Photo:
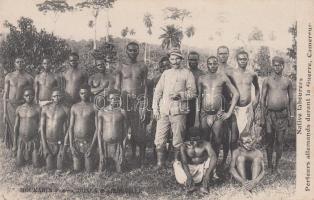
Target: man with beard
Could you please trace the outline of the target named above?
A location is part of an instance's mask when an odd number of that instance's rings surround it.
[[[73,158],[73,165],[74,171],[80,171],[82,168],[82,166],[85,166],[85,170],[88,172],[92,171],[93,167],[93,159],[94,149],[97,137],[96,130],[96,120],[97,114],[95,109],[93,103],[91,103],[89,98],[90,96],[90,91],[88,86],[81,86],[80,90],[80,94],[81,102],[74,104],[71,108],[71,112],[69,130],[70,147],[72,152]]]
[[[273,69],[274,72],[272,76],[265,79],[263,83],[262,90],[262,96],[261,100],[262,110],[262,124],[266,122],[266,135],[268,168],[273,171],[277,172],[280,159],[282,154],[284,141],[284,136],[287,131],[287,128],[291,126],[292,112],[294,110],[292,102],[293,98],[292,83],[288,78],[282,76],[282,72],[284,68],[284,62],[283,58],[279,57],[274,57],[272,61]],[[273,163],[272,159],[274,145],[275,145],[276,159],[275,166],[273,169]]]
[[[16,109],[19,105],[23,104],[24,100],[23,98],[24,88],[33,86],[33,79],[31,75],[24,71],[25,66],[24,59],[20,57],[17,57],[14,63],[16,71],[9,73],[5,76],[5,82],[3,98],[4,122],[5,126],[4,135],[4,140],[7,148],[12,148],[13,143],[15,143],[14,138],[14,126]]]
[[[185,136],[186,126],[186,116],[188,113],[188,101],[196,97],[196,88],[194,76],[190,71],[182,67],[181,64],[183,57],[179,49],[175,48],[170,51],[169,56],[170,54],[169,60],[172,68],[163,72],[155,89],[153,100],[153,110],[154,116],[157,120],[156,134],[154,144],[155,142],[157,153],[157,169],[165,167],[165,153],[167,140],[170,129],[171,128],[173,135],[172,142],[175,149],[175,154],[179,153],[179,148],[182,143]]]
[[[16,112],[16,116],[14,130],[15,135],[13,147],[13,152],[17,151],[16,164],[18,166],[23,166],[26,162],[31,161],[34,167],[39,167],[39,154],[40,138],[39,133],[40,111],[40,107],[34,103],[34,92],[33,88],[25,88],[24,93],[24,97],[25,103],[17,108]]]
[[[132,155],[134,160],[136,156],[136,147],[139,146],[140,152],[140,164],[142,164],[144,160],[145,155],[146,141],[146,129],[145,131],[146,123],[146,115],[148,103],[147,102],[147,76],[148,70],[144,63],[137,61],[137,57],[139,53],[139,46],[136,42],[131,42],[127,45],[126,52],[128,57],[126,62],[121,64],[120,68],[117,70],[116,81],[116,89],[121,90],[122,103],[122,107],[127,113],[128,120],[130,124],[131,132],[131,138],[130,140],[132,148]]]
[[[51,103],[51,96],[52,90],[53,88],[58,86],[58,81],[56,76],[51,71],[51,66],[50,59],[48,58],[44,58],[42,62],[42,66],[44,70],[44,71],[35,77],[35,102],[39,104],[41,106]]]
[[[249,133],[240,136],[240,145],[232,154],[232,158],[230,166],[230,172],[234,179],[240,183],[246,189],[251,192],[251,191],[261,180],[265,174],[263,158],[263,153],[259,150],[255,148],[255,141],[256,143],[255,137]]]

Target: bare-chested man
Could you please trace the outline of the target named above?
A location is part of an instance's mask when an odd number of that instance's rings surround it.
[[[219,154],[219,149],[223,139],[223,135],[222,131],[223,121],[230,117],[234,109],[239,97],[239,94],[227,76],[223,73],[217,74],[218,66],[218,59],[214,56],[212,56],[207,59],[208,73],[200,77],[198,81],[199,100],[201,128],[203,133],[204,139],[211,142],[218,158]],[[222,93],[224,85],[231,91],[232,97],[231,105],[226,113],[222,110],[223,104],[223,95]]]
[[[46,162],[46,166],[48,170],[55,169],[56,166],[59,172],[63,169],[63,162],[64,158],[65,148],[68,144],[68,135],[67,133],[68,129],[70,109],[62,103],[63,93],[59,88],[54,88],[52,91],[52,103],[47,105],[43,106],[41,116],[40,128],[43,150],[44,155]]]
[[[236,57],[238,65],[238,68],[230,72],[228,75],[238,90],[240,96],[239,97],[235,111],[237,122],[238,131],[240,135],[244,132],[249,132],[253,124],[255,112],[259,101],[260,93],[257,74],[252,72],[250,72],[246,69],[248,64],[248,53],[244,51],[239,51]],[[251,88],[253,84],[255,91],[255,97],[251,97]]]
[[[146,132],[145,127],[146,121],[147,99],[147,75],[148,71],[146,67],[143,62],[138,62],[137,57],[139,53],[139,46],[136,42],[131,42],[127,45],[126,52],[128,56],[126,63],[121,64],[120,69],[118,69],[116,79],[116,89],[121,90],[122,100],[122,108],[126,110],[128,119],[130,123],[131,133],[131,138],[132,154],[134,159],[136,155],[136,147],[139,146],[140,150],[140,163],[142,163],[145,156],[146,140]]]
[[[287,78],[282,76],[282,72],[284,68],[284,62],[283,58],[279,57],[274,57],[272,60],[273,70],[274,72],[272,76],[265,79],[263,83],[262,90],[262,97],[261,101],[263,114],[262,115],[262,122],[266,123],[266,132],[267,152],[268,168],[276,172],[277,172],[280,159],[282,154],[284,141],[284,135],[291,124],[291,120],[293,117],[291,113],[293,112],[293,92],[291,80]],[[273,162],[272,158],[274,145],[275,145],[276,159],[275,166],[273,170]]]
[[[26,88],[24,91],[24,97],[25,103],[17,108],[16,112],[16,116],[14,129],[15,135],[13,147],[13,151],[16,152],[17,150],[16,165],[21,166],[25,164],[26,162],[31,161],[34,167],[39,167],[39,152],[38,152],[40,144],[39,128],[40,116],[40,107],[34,103],[34,92],[33,88]]]
[[[244,133],[247,135],[240,135],[240,145],[237,149],[232,152],[232,158],[230,166],[230,172],[234,179],[240,183],[246,189],[251,192],[251,191],[261,180],[265,174],[263,157],[263,153],[259,150],[255,148],[255,143],[256,141],[253,135],[249,133]]]
[[[51,103],[51,93],[53,88],[58,86],[58,80],[56,76],[56,75],[51,72],[51,66],[50,59],[48,58],[44,58],[42,62],[42,66],[44,70],[44,71],[35,77],[35,82],[34,80],[35,86],[35,102],[39,104],[41,106]]]
[[[189,53],[188,58],[188,62],[189,68],[193,75],[195,79],[195,83],[197,86],[198,78],[204,74],[198,67],[199,61],[199,55],[197,52],[193,51]],[[189,100],[189,109],[190,111],[187,116],[186,125],[186,129],[188,130],[195,125],[196,115],[196,97],[195,99]],[[186,136],[187,138],[187,135]]]
[[[121,172],[124,163],[125,155],[125,149],[124,142],[126,138],[128,127],[128,121],[126,113],[121,107],[120,102],[120,92],[116,90],[111,90],[108,94],[110,105],[103,109],[99,111],[98,116],[98,126],[97,130],[100,160],[99,170],[101,171],[108,163],[109,159],[113,159],[115,163],[116,171]]]
[[[217,157],[210,143],[206,141],[200,139],[199,134],[190,132],[189,134],[188,140],[183,143],[180,147],[180,153],[175,159],[173,164],[174,172],[177,182],[186,186],[187,191],[191,192],[195,190],[195,184],[201,183],[200,192],[204,194],[208,194],[208,184],[210,177],[210,175],[216,165],[217,161]]]
[[[78,102],[80,98],[79,96],[79,92],[81,85],[84,85],[88,83],[88,76],[86,72],[80,69],[79,69],[78,65],[79,57],[77,53],[71,53],[69,56],[69,63],[70,67],[62,74],[61,80],[62,87],[64,88],[65,92],[65,103],[72,105],[77,102]]]
[[[104,92],[104,89],[108,89],[106,91],[108,92],[109,90],[114,88],[115,84],[115,79],[113,75],[111,74],[107,74],[106,71],[109,66],[109,64],[103,57],[99,55],[96,55],[94,56],[95,60],[95,65],[98,71],[98,72],[93,75],[90,78],[89,76],[88,84],[89,84],[91,88],[91,92],[94,97]]]
[[[81,102],[74,104],[71,108],[71,112],[69,130],[70,147],[72,152],[73,158],[73,165],[74,171],[80,171],[82,168],[82,166],[85,166],[85,170],[89,172],[93,170],[93,153],[97,137],[96,130],[97,117],[97,113],[93,103],[91,103],[89,98],[90,96],[90,90],[88,86],[81,86],[80,90],[80,94]]]
[[[16,108],[24,102],[23,98],[24,88],[33,86],[33,79],[31,75],[24,71],[25,66],[24,59],[20,57],[17,57],[14,64],[16,71],[9,73],[5,76],[5,82],[3,99],[4,121],[5,126],[4,135],[4,140],[7,148],[12,148],[12,146],[15,141],[13,141],[14,133],[14,127]]]

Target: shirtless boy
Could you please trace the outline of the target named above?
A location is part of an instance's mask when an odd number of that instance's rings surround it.
[[[264,176],[265,172],[264,167],[263,157],[263,153],[259,150],[255,148],[255,144],[256,140],[252,135],[245,133],[240,138],[240,146],[236,150],[232,152],[232,158],[230,166],[230,172],[234,179],[240,183],[246,189],[251,192],[251,191],[261,180]]]
[[[68,125],[70,110],[67,106],[63,105],[62,98],[63,98],[63,94],[59,88],[54,88],[52,91],[52,103],[47,105],[43,106],[41,116],[40,128],[43,150],[44,155],[46,162],[46,166],[48,170],[55,169],[56,166],[59,172],[63,169],[63,159],[66,145],[68,145],[68,135],[67,133],[68,129]]]
[[[284,135],[291,124],[292,115],[293,107],[293,92],[291,80],[287,78],[282,76],[282,72],[284,68],[284,62],[283,58],[279,57],[274,57],[272,61],[273,69],[274,72],[272,76],[265,79],[263,83],[262,90],[262,97],[261,101],[263,114],[262,124],[266,119],[266,132],[267,152],[268,168],[276,172],[277,172],[280,159],[282,155],[284,139]],[[273,169],[273,162],[272,158],[274,145],[275,145],[276,159],[275,165]]]
[[[14,137],[14,127],[16,108],[20,105],[24,103],[23,95],[25,87],[33,87],[33,79],[31,75],[24,71],[25,63],[23,58],[17,56],[14,63],[16,71],[9,73],[5,76],[5,81],[3,99],[4,122],[5,126],[4,135],[4,140],[7,148],[12,148]]]
[[[44,71],[35,77],[35,82],[34,80],[35,86],[35,102],[39,104],[41,106],[51,103],[51,93],[53,88],[58,86],[58,81],[56,76],[51,71],[51,66],[50,59],[48,58],[44,58],[42,62],[42,66],[44,70]]]
[[[109,159],[113,159],[115,164],[116,170],[117,172],[121,172],[125,157],[125,151],[124,140],[126,139],[126,135],[128,128],[127,118],[126,113],[121,107],[120,102],[120,92],[116,90],[111,90],[108,94],[110,104],[104,109],[99,111],[98,116],[98,125],[97,129],[99,150],[100,160],[99,170],[101,171],[108,163]]]
[[[16,165],[21,166],[25,164],[26,162],[31,161],[34,167],[39,167],[39,152],[38,152],[40,144],[39,128],[40,114],[40,107],[34,103],[34,90],[31,88],[26,88],[24,91],[24,97],[25,103],[17,108],[16,112],[16,116],[14,129],[15,135],[13,147],[13,151],[16,152],[17,150]]]
[[[175,158],[173,165],[175,177],[178,183],[186,186],[187,191],[191,192],[195,190],[195,184],[201,183],[200,192],[204,194],[209,194],[208,188],[208,184],[210,177],[210,175],[217,163],[217,158],[215,153],[210,143],[206,141],[200,139],[200,138],[197,134],[189,133],[189,139],[183,143],[180,147],[180,153],[177,158]]]
[[[200,123],[203,134],[205,140],[210,141],[218,157],[219,153],[219,149],[223,139],[222,129],[223,121],[230,117],[234,109],[239,97],[239,94],[236,89],[231,83],[228,77],[223,73],[217,74],[218,66],[218,59],[214,56],[212,56],[207,59],[208,73],[200,77],[198,81],[199,101],[200,115],[199,120],[200,118],[201,123]],[[223,97],[222,90],[225,85],[232,93],[232,101],[228,111],[226,112],[222,110],[223,103]]]
[[[93,170],[93,159],[94,149],[97,138],[96,129],[97,117],[96,110],[94,107],[93,103],[91,103],[89,98],[90,96],[90,91],[88,86],[81,86],[80,91],[80,96],[81,102],[74,104],[71,108],[71,112],[69,130],[70,147],[72,152],[73,158],[73,165],[74,171],[80,171],[82,168],[82,166],[85,166],[85,170],[89,172]]]

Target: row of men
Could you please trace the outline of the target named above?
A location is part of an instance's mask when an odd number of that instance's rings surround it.
[[[69,139],[74,161],[74,170],[80,169],[84,160],[88,170],[92,148],[98,139],[101,166],[105,162],[107,157],[114,157],[118,171],[124,158],[125,136],[129,126],[131,131],[131,143],[134,157],[136,150],[136,146],[140,146],[140,162],[145,158],[146,139],[145,128],[147,121],[151,121],[145,109],[139,109],[140,98],[150,96],[154,88],[152,107],[156,126],[155,144],[157,153],[157,168],[164,168],[166,145],[171,128],[173,145],[175,152],[175,159],[179,161],[189,183],[191,183],[190,165],[204,164],[204,154],[211,158],[207,166],[215,166],[221,144],[224,143],[224,153],[223,164],[226,160],[229,146],[233,155],[238,156],[234,160],[235,171],[242,180],[246,180],[246,176],[243,172],[243,161],[250,160],[258,160],[253,177],[257,178],[261,174],[262,158],[246,151],[236,151],[240,132],[242,137],[250,135],[250,130],[254,117],[254,113],[260,98],[260,93],[257,75],[246,70],[248,61],[248,54],[243,51],[237,54],[238,69],[227,65],[229,50],[224,46],[218,48],[217,57],[212,56],[207,59],[208,72],[204,74],[198,67],[199,55],[195,52],[191,52],[188,57],[189,69],[184,68],[181,64],[183,57],[179,49],[170,50],[168,57],[162,59],[159,66],[160,72],[151,81],[147,81],[147,67],[142,63],[137,61],[139,46],[135,43],[128,43],[127,48],[128,61],[121,64],[114,75],[105,73],[105,59],[96,59],[96,65],[99,72],[89,78],[83,71],[78,68],[78,54],[71,54],[69,58],[70,68],[58,78],[49,71],[49,59],[43,59],[44,72],[35,77],[35,99],[42,107],[41,114],[29,105],[34,105],[31,99],[32,89],[24,90],[28,86],[33,86],[32,77],[23,71],[23,59],[19,58],[15,60],[16,71],[8,74],[5,79],[4,103],[6,130],[6,140],[8,145],[13,144],[17,152],[17,157],[21,162],[26,157],[27,153],[36,148],[34,135],[40,124],[40,128],[43,150],[45,155],[47,167],[52,169],[60,156],[59,165],[61,169],[64,155],[63,147]],[[262,99],[263,116],[266,116],[267,150],[268,166],[273,169],[272,158],[274,142],[276,141],[276,170],[282,153],[283,137],[291,117],[292,104],[291,81],[281,75],[285,63],[282,58],[273,57],[274,76],[266,78],[263,84]],[[102,92],[106,93],[112,103],[98,112],[89,101],[89,90],[85,83],[88,83],[94,97]],[[202,143],[206,143],[206,148],[201,148],[197,141],[192,147],[184,143],[194,134],[188,134],[193,126],[201,127]],[[60,103],[60,97],[64,95],[60,89],[53,89],[56,85],[60,85],[64,88],[66,105]],[[255,98],[251,97],[251,85],[255,86]],[[116,98],[121,96],[122,102],[122,109]],[[205,175],[209,175],[213,167],[209,167]],[[24,95],[26,103],[20,106]],[[39,115],[41,119],[41,123],[36,119]],[[208,179],[203,179],[206,187]],[[167,69],[169,62],[171,69]],[[236,106],[238,111],[233,112]]]

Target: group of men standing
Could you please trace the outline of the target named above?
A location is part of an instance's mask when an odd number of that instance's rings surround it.
[[[42,63],[43,71],[34,78],[24,71],[23,58],[15,58],[15,71],[6,75],[5,79],[4,102],[5,140],[8,147],[13,147],[18,166],[22,166],[26,161],[31,161],[35,167],[39,167],[40,155],[44,157],[47,168],[62,170],[68,146],[72,153],[74,170],[78,171],[84,168],[89,172],[94,169],[95,148],[99,151],[99,171],[108,165],[109,158],[113,159],[117,171],[121,171],[125,161],[126,140],[129,134],[133,158],[135,158],[137,145],[140,151],[140,165],[143,164],[148,136],[146,127],[149,122],[156,122],[152,129],[155,134],[154,142],[157,154],[157,170],[165,167],[167,144],[171,137],[175,160],[173,164],[176,180],[190,190],[194,190],[194,184],[201,183],[200,192],[208,193],[208,181],[215,172],[221,144],[224,150],[223,163],[224,165],[230,148],[232,156],[229,173],[250,191],[260,181],[264,174],[263,154],[254,147],[256,140],[251,131],[257,106],[260,101],[260,91],[257,75],[247,70],[249,55],[244,51],[239,51],[236,56],[238,67],[232,67],[227,64],[229,49],[225,46],[218,47],[217,56],[210,56],[207,60],[208,71],[204,72],[197,67],[200,59],[198,52],[191,52],[188,56],[188,69],[182,65],[183,56],[180,49],[175,48],[170,50],[167,56],[163,57],[158,66],[159,71],[151,80],[147,79],[148,70],[144,63],[137,61],[140,46],[132,41],[126,47],[127,60],[119,65],[115,72],[111,74],[106,73],[107,63],[103,56],[95,57],[95,65],[99,72],[89,77],[78,65],[79,56],[75,53],[69,55],[69,68],[59,75],[52,73],[49,59],[45,58]],[[273,57],[274,74],[264,80],[261,98],[262,122],[266,128],[268,166],[272,169],[277,169],[282,152],[284,132],[289,124],[292,110],[292,89],[290,80],[282,76],[284,65],[283,58]],[[272,156],[275,143],[276,161],[273,168]],[[254,86],[255,95],[251,96],[251,87]],[[250,171],[247,170],[247,160],[250,164]],[[149,115],[150,108],[153,114]]]

